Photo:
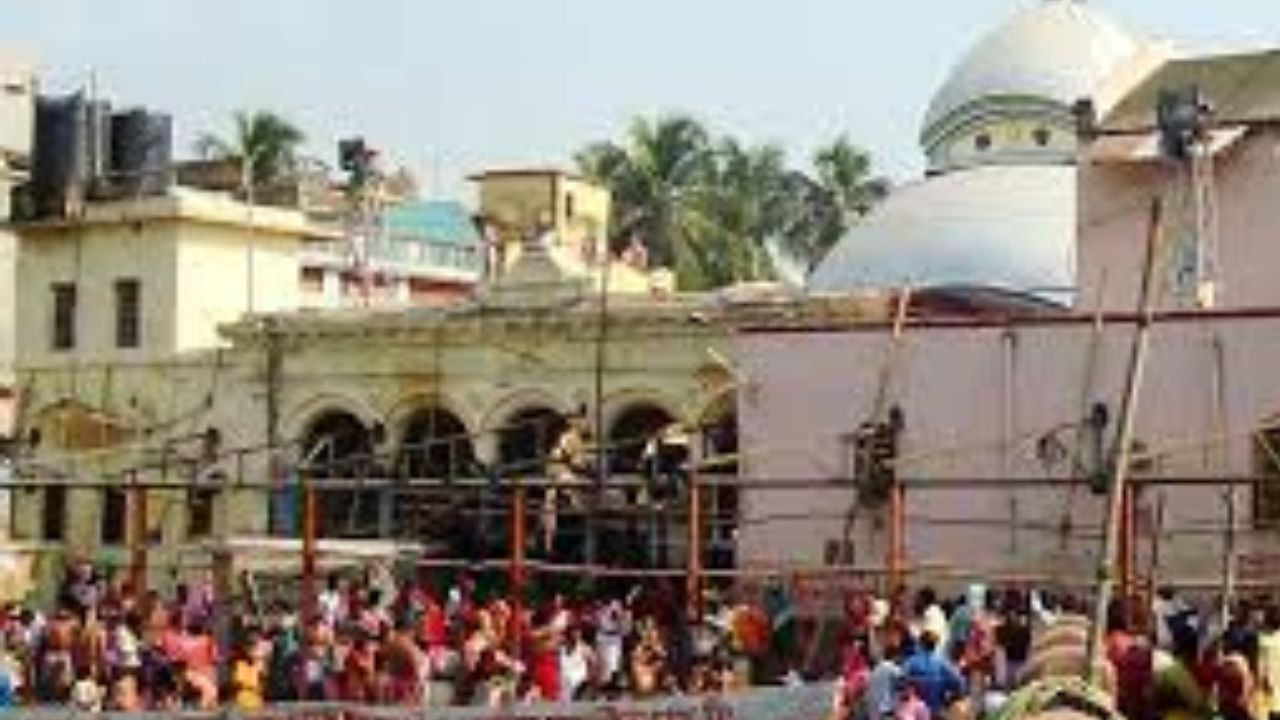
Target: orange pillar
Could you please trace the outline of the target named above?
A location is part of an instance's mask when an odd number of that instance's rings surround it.
[[[1124,602],[1126,607],[1130,607],[1135,596],[1135,578],[1134,574],[1137,545],[1136,538],[1136,522],[1135,515],[1136,509],[1134,484],[1126,483],[1122,490],[1121,526],[1117,574],[1121,583],[1120,597]]]
[[[301,598],[300,607],[303,618],[309,621],[316,618],[317,586],[317,545],[318,525],[316,496],[312,481],[305,475],[299,479],[301,485],[302,525],[301,561],[302,567]]]
[[[141,598],[146,594],[148,569],[148,514],[146,489],[139,483],[136,471],[130,476],[130,503],[131,507],[129,539],[130,543],[130,580],[136,598]]]
[[[686,580],[686,596],[691,620],[695,621],[701,618],[702,604],[703,541],[702,524],[702,488],[698,479],[698,473],[694,470],[689,476],[688,517],[687,521],[688,529]]]
[[[895,478],[890,488],[888,508],[889,518],[886,568],[888,573],[888,592],[890,596],[901,588],[904,580],[905,530],[905,493],[902,483]]]
[[[512,489],[510,566],[509,571],[510,595],[513,606],[513,630],[510,638],[512,647],[510,649],[516,659],[520,658],[522,631],[524,627],[523,616],[524,608],[523,603],[526,578],[527,516],[527,489],[518,479]]]

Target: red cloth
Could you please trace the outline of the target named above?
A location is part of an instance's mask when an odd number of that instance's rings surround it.
[[[531,660],[531,681],[538,690],[542,699],[550,701],[558,700],[560,695],[559,659],[558,653],[554,650],[541,650],[535,653]]]
[[[1143,717],[1143,710],[1149,707],[1154,684],[1152,648],[1146,640],[1137,638],[1125,632],[1116,631],[1109,634],[1106,640],[1108,658],[1116,671],[1117,707],[1129,718]]]
[[[421,620],[420,629],[421,639],[426,647],[437,647],[448,643],[448,634],[447,621],[444,610],[437,604],[433,602],[428,604]]]

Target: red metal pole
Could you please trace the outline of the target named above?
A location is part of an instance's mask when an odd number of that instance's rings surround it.
[[[304,619],[310,621],[316,619],[317,587],[317,512],[315,490],[309,476],[304,475],[300,478],[302,509],[302,575],[300,608]]]
[[[887,551],[888,591],[891,595],[903,587],[903,572],[905,548],[905,490],[902,483],[895,479],[891,484],[888,508],[889,516],[889,534]]]
[[[521,637],[524,626],[523,616],[524,608],[523,604],[526,574],[527,520],[527,490],[518,479],[513,486],[512,504],[510,561],[510,595],[512,606],[511,650],[515,658],[520,659]]]
[[[703,556],[702,509],[702,490],[698,477],[698,472],[694,470],[689,473],[688,521],[688,536],[686,586],[686,596],[691,621],[700,620],[702,610]]]
[[[1118,573],[1121,581],[1121,592],[1120,597],[1126,608],[1130,607],[1135,597],[1135,568],[1136,542],[1135,501],[1133,486],[1126,483],[1123,488],[1122,507]]]
[[[147,489],[139,483],[136,472],[131,474],[130,499],[132,507],[130,533],[130,580],[135,597],[142,598],[147,592],[148,558],[148,526]]]

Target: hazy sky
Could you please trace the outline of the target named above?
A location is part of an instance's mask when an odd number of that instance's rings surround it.
[[[1029,0],[563,0],[0,0],[0,46],[15,47],[40,61],[47,90],[59,91],[83,84],[93,71],[103,92],[123,104],[146,104],[174,112],[184,144],[202,129],[224,129],[232,110],[271,107],[293,118],[308,132],[315,150],[331,155],[330,142],[341,135],[361,133],[450,194],[464,193],[463,175],[486,166],[565,164],[575,147],[616,135],[635,114],[683,110],[748,139],[779,142],[801,161],[813,146],[843,131],[873,152],[885,172],[899,179],[919,171],[915,139],[923,109],[950,66],[979,35]],[[1280,3],[1276,0],[1093,0],[1131,27],[1195,48],[1280,45]]]

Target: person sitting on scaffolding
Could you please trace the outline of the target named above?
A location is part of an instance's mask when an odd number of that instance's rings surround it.
[[[678,496],[687,481],[690,461],[690,438],[683,425],[678,422],[671,422],[651,437],[646,444],[642,456],[642,461],[647,482],[646,501],[656,507],[660,507],[666,502]]]
[[[558,438],[548,457],[546,471],[548,483],[545,489],[541,513],[542,544],[544,552],[550,555],[554,550],[558,524],[558,507],[562,497],[573,508],[581,506],[579,493],[577,487],[589,470],[587,445],[589,438],[584,414],[578,414],[569,418],[566,426]]]

